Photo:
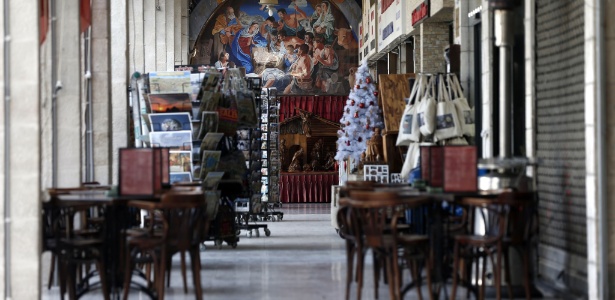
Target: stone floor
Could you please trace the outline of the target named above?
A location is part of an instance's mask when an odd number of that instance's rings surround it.
[[[305,204],[301,205],[286,205],[280,210],[285,213],[282,222],[260,222],[267,225],[272,235],[266,238],[261,229],[260,236],[247,237],[247,232],[242,232],[238,246],[234,249],[225,244],[220,249],[211,242],[206,243],[206,248],[202,253],[202,271],[201,275],[204,298],[209,300],[226,299],[260,299],[264,300],[285,299],[345,299],[345,243],[337,234],[331,224],[329,204]],[[187,295],[183,292],[178,255],[173,258],[171,287],[166,289],[165,299],[194,299],[194,290],[190,288]],[[365,283],[362,294],[364,299],[375,299],[371,260],[366,258]],[[48,291],[46,286],[42,288],[42,299],[59,299],[59,290],[57,286]],[[50,259],[48,254],[43,254],[42,282],[46,285],[46,281]],[[389,299],[388,290],[386,285],[380,284],[379,299]],[[80,299],[101,299],[100,291],[94,291],[85,295]],[[135,291],[130,293],[130,299],[149,299],[146,295]],[[410,292],[405,299],[417,299],[416,295]],[[354,284],[351,299],[356,299]],[[465,299],[465,292],[461,291],[460,295]],[[189,278],[188,286],[193,286]]]

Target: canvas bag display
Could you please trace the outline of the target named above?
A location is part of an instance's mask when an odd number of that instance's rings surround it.
[[[412,90],[403,114],[400,123],[396,146],[408,146],[412,141],[417,142],[420,140],[420,133],[416,113],[421,95],[422,79],[423,76],[419,74],[417,80],[415,80]]]
[[[450,99],[449,94],[450,90],[445,87],[444,77],[440,75],[438,77],[438,97],[436,117],[436,122],[435,139],[439,141],[462,136],[463,133],[455,104]]]
[[[474,108],[470,108],[461,88],[457,75],[453,74],[449,76],[449,84],[450,88],[453,93],[453,100],[452,100],[455,105],[459,119],[461,124],[463,135],[470,137],[475,137],[475,131]]]
[[[419,162],[420,154],[420,147],[418,142],[412,142],[408,145],[408,149],[400,175],[405,182],[409,177],[411,170],[417,167]]]
[[[436,105],[434,89],[435,81],[435,77],[427,79],[426,77],[427,82],[424,94],[421,101],[418,105],[417,112],[417,120],[419,124],[419,130],[423,136],[428,136],[434,133],[436,125],[435,122]]]

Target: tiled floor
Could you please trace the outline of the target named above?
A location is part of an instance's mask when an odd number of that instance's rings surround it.
[[[282,222],[266,222],[271,232],[270,238],[264,236],[248,238],[243,231],[237,248],[233,249],[225,244],[219,249],[210,242],[202,253],[202,282],[204,298],[208,300],[227,299],[260,299],[264,300],[283,299],[344,299],[345,281],[345,242],[339,238],[331,224],[329,204],[286,204],[278,210],[285,213]],[[194,290],[190,288],[187,295],[183,292],[178,255],[173,260],[171,283],[165,294],[165,299],[194,299]],[[365,283],[362,299],[374,299],[373,280],[370,255],[366,258]],[[48,291],[44,286],[42,299],[60,299],[57,286]],[[49,264],[49,257],[46,253],[43,257],[43,281],[46,285],[46,277]],[[379,299],[389,299],[387,286],[380,284]],[[101,299],[101,293],[94,291],[80,299]],[[143,293],[131,292],[130,299],[149,299]],[[416,299],[416,295],[407,295],[406,299]],[[354,284],[351,299],[356,299]],[[192,286],[190,279],[188,285]]]

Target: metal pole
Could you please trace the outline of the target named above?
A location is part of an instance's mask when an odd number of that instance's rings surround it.
[[[85,67],[86,93],[86,141],[85,145],[86,149],[86,182],[90,182],[94,181],[94,157],[93,148],[94,150],[93,141],[93,118],[92,95],[91,63],[91,27],[86,30],[84,35],[85,43],[84,47],[85,57]]]
[[[596,42],[596,83],[596,130],[596,162],[597,194],[599,226],[598,241],[598,268],[599,272],[598,285],[598,291],[599,299],[605,300],[609,298],[609,227],[608,223],[609,217],[609,213],[607,189],[608,185],[607,178],[607,171],[604,162],[608,162],[608,155],[606,129],[606,85],[605,35],[604,31],[605,25],[604,12],[606,0],[596,0],[594,10],[595,14]]]
[[[511,72],[513,36],[512,31],[512,23],[514,19],[514,15],[513,11],[508,10],[496,9],[494,15],[495,19],[495,43],[499,48],[500,53],[499,66],[500,81],[499,110],[499,132],[500,136],[499,147],[499,153],[501,158],[508,158],[511,154],[511,111],[510,107],[511,99]]]
[[[11,299],[12,294],[11,289],[11,238],[10,230],[11,228],[10,183],[11,185],[10,176],[10,134],[11,130],[10,113],[11,102],[10,81],[10,20],[9,15],[10,5],[10,0],[4,0],[3,6],[4,30],[4,52],[3,61],[4,65],[3,69],[4,83],[4,162],[4,252],[4,262],[5,268],[4,272],[5,282],[5,299]]]
[[[58,148],[57,107],[57,93],[61,88],[57,78],[57,35],[57,26],[56,24],[57,20],[56,1],[54,0],[50,0],[51,23],[50,27],[51,35],[50,45],[51,51],[51,75],[52,105],[51,109],[52,119],[52,186],[57,188],[58,176],[57,168],[58,154]]]

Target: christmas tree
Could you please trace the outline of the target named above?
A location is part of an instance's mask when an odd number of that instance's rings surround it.
[[[351,158],[358,162],[362,153],[367,149],[367,142],[372,136],[375,127],[382,128],[382,124],[381,112],[376,99],[378,94],[374,83],[370,75],[366,60],[363,60],[355,75],[355,85],[350,93],[345,106],[343,115],[340,121],[342,128],[338,131],[337,152],[335,159],[340,161]]]

